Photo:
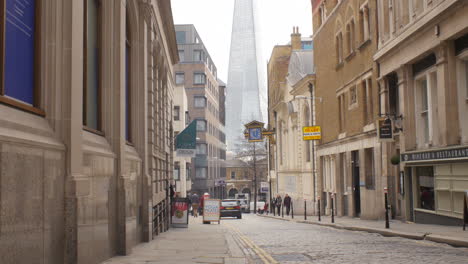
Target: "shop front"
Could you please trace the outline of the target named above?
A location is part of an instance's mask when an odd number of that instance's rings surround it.
[[[408,219],[417,223],[461,226],[463,217],[463,201],[465,192],[468,191],[468,147],[455,147],[435,150],[403,153],[401,156],[405,170],[406,181],[408,193],[407,197]]]

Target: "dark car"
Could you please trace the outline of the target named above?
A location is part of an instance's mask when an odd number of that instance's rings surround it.
[[[240,205],[240,201],[238,200],[231,199],[229,200],[222,200],[221,205],[220,216],[223,217],[236,217],[239,219],[243,218],[242,217]]]

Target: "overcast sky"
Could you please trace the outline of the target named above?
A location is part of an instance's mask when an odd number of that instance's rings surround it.
[[[194,24],[218,69],[218,77],[227,83],[230,43],[231,35],[234,0],[171,0],[174,19],[174,24]],[[312,32],[311,3],[310,0],[258,0],[261,24],[262,48],[262,54],[265,61],[265,68],[267,61],[270,57],[273,46],[280,44],[287,44],[290,40],[290,36],[293,26],[299,26],[300,33],[304,36],[310,36]]]

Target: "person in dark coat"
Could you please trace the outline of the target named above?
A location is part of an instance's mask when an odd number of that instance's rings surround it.
[[[289,215],[291,206],[291,198],[287,193],[284,198],[284,202],[283,200],[284,205],[286,208],[286,215],[290,216]]]
[[[280,195],[278,194],[275,200],[275,203],[277,208],[278,216],[281,215],[281,211],[282,199]]]

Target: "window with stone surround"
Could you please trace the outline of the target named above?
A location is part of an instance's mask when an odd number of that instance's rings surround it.
[[[372,80],[369,76],[369,78],[367,78],[361,82],[362,91],[363,95],[362,95],[364,106],[364,119],[365,125],[369,124],[373,122],[373,97],[372,84]]]
[[[360,31],[360,42],[363,43],[369,39],[370,39],[370,26],[369,7],[367,2],[361,6],[360,9],[359,13]]]
[[[348,56],[353,53],[354,49],[355,37],[355,31],[354,27],[355,27],[354,19],[352,19],[347,23],[346,28],[346,41]]]
[[[349,96],[350,100],[349,101],[349,105],[350,107],[356,105],[358,101],[357,98],[357,88],[356,86],[352,86],[351,88],[350,86],[349,92]]]
[[[236,176],[236,172],[235,171],[231,171],[231,179],[234,180],[235,180]]]
[[[207,83],[206,82],[206,75],[203,73],[194,73],[194,77],[193,84],[198,85]]]
[[[460,38],[455,41],[456,50],[457,58],[457,74],[458,96],[458,102],[459,120],[461,139],[462,143],[468,143],[468,123],[466,118],[468,115],[468,34]]]
[[[185,80],[185,74],[182,72],[178,73],[176,73],[175,76],[175,81],[177,85],[179,85],[184,84]]]
[[[437,119],[434,115],[434,111],[437,107],[437,77],[435,69],[432,69],[420,74],[416,78],[416,92],[415,90],[416,104],[417,142],[419,147],[427,147],[432,145],[435,129],[437,126]]]
[[[338,108],[339,122],[339,131],[340,133],[344,132],[345,128],[345,93],[344,93],[338,96],[338,104],[339,110]]]
[[[337,60],[337,64],[342,64],[343,62],[343,39],[342,32],[338,32],[336,35],[335,39],[336,55]]]

